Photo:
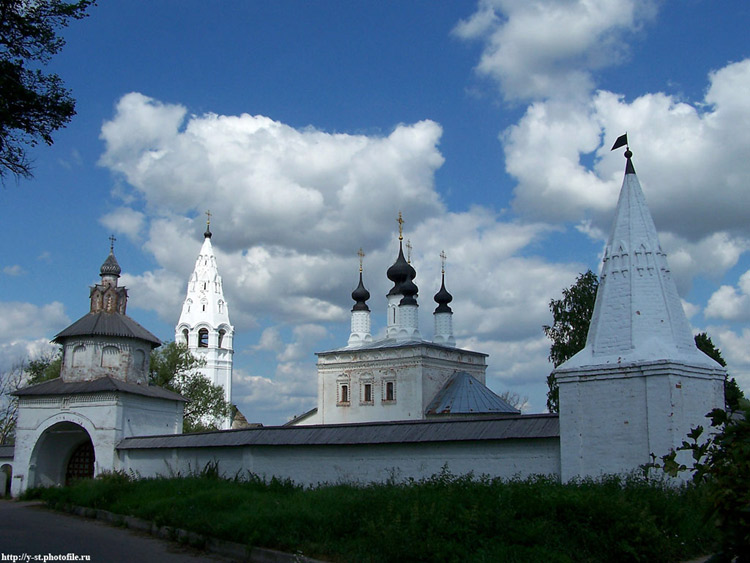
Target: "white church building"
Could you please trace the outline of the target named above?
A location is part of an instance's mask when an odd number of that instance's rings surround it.
[[[560,389],[560,414],[519,414],[484,386],[487,355],[457,348],[452,332],[451,297],[443,284],[436,297],[434,339],[424,341],[418,326],[416,272],[404,257],[399,233],[399,255],[387,275],[394,284],[387,297],[386,338],[375,342],[370,333],[368,298],[360,267],[360,283],[354,291],[350,338],[344,347],[318,354],[318,407],[285,426],[182,434],[183,397],[147,384],[148,354],[160,341],[126,315],[127,291],[117,285],[120,269],[111,251],[101,270],[102,281],[91,290],[91,312],[55,337],[64,347],[61,378],[18,390],[19,410],[14,457],[0,460],[13,466],[12,491],[15,496],[30,486],[62,484],[73,479],[114,470],[132,471],[144,477],[194,471],[218,460],[220,470],[229,476],[250,471],[262,477],[290,478],[302,484],[386,481],[430,476],[446,468],[456,475],[471,472],[497,477],[552,475],[562,479],[631,471],[680,444],[691,427],[703,423],[707,412],[724,406],[724,369],[697,350],[628,151],[624,180],[602,266],[601,280],[585,349],[555,370]],[[207,230],[176,334],[207,359],[208,375],[231,373],[231,327]]]

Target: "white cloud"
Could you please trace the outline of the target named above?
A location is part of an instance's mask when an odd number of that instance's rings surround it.
[[[25,274],[26,272],[20,265],[16,264],[15,265],[11,265],[3,267],[3,273],[9,276],[16,277]]]
[[[592,71],[619,63],[626,57],[628,43],[622,39],[625,33],[631,34],[655,15],[654,3],[646,0],[599,0],[595,2],[580,0],[561,2],[557,0],[481,0],[476,13],[456,26],[453,32],[461,38],[483,40],[484,49],[476,71],[497,81],[507,99],[578,98],[587,95],[593,86]]]
[[[145,215],[141,212],[132,209],[127,207],[120,207],[102,216],[99,221],[103,226],[115,232],[124,234],[134,241],[140,241],[145,224]]]
[[[65,313],[63,303],[55,302],[40,306],[29,303],[15,302],[0,302],[0,342],[10,342],[21,340],[37,339],[46,335],[53,335],[63,329],[70,321]]]
[[[739,278],[738,287],[723,285],[710,296],[704,315],[708,318],[715,318],[730,321],[750,321],[750,271],[747,271]]]
[[[750,63],[750,59],[725,66],[710,75],[710,84],[703,104],[689,105],[664,94],[645,94],[630,102],[613,93],[599,90],[588,103],[536,102],[529,107],[521,120],[502,134],[508,172],[518,179],[512,205],[521,216],[548,223],[574,222],[582,232],[598,238],[608,231],[622,178],[624,163],[621,154],[610,154],[609,147],[615,138],[627,129],[633,152],[635,166],[680,292],[686,295],[695,276],[700,275],[712,280],[720,280],[750,248],[750,225],[747,221],[746,187],[750,182],[750,135],[748,101],[733,93],[743,85],[750,90]],[[594,156],[593,167],[583,163],[584,156]]]
[[[437,145],[443,130],[431,120],[397,127],[385,137],[326,133],[310,127],[299,130],[263,116],[223,116],[212,114],[186,117],[184,107],[167,105],[133,92],[120,99],[115,117],[104,125],[101,133],[107,147],[100,163],[119,173],[145,198],[147,206],[159,215],[201,213],[210,207],[216,219],[216,232],[229,231],[234,235],[223,239],[225,247],[231,250],[244,249],[256,244],[271,244],[312,251],[320,247],[348,252],[349,239],[341,236],[345,228],[350,236],[365,246],[383,236],[382,225],[390,223],[399,208],[414,221],[443,208],[433,186],[435,170],[444,162]]]

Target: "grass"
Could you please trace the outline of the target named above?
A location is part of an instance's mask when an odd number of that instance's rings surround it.
[[[511,562],[680,561],[710,552],[716,543],[715,528],[702,517],[707,503],[703,490],[692,486],[677,488],[635,477],[614,477],[563,484],[551,479],[504,480],[454,476],[446,472],[421,481],[363,486],[335,485],[306,489],[289,482],[274,480],[266,482],[250,474],[246,479],[221,479],[215,466],[196,476],[133,480],[119,473],[81,482],[69,487],[29,490],[27,498],[41,498],[53,506],[76,505],[99,508],[250,545],[295,552],[332,561],[444,561]]]

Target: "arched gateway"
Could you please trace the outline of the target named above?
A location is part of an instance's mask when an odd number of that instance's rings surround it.
[[[83,427],[75,423],[66,421],[54,424],[45,430],[40,436],[35,445],[31,455],[29,467],[28,486],[47,486],[63,484],[69,484],[81,478],[92,478],[95,473],[95,449],[90,435]]]
[[[18,495],[28,487],[68,484],[79,479],[118,469],[115,447],[123,438],[130,436],[181,433],[184,398],[175,393],[148,383],[150,351],[161,343],[158,339],[126,314],[127,290],[117,284],[121,271],[110,246],[110,254],[100,268],[101,282],[90,289],[90,312],[58,334],[53,340],[64,347],[60,377],[16,391],[18,406],[12,485],[12,495]]]

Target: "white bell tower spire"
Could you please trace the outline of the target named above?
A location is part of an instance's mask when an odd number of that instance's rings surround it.
[[[228,307],[223,294],[223,288],[211,242],[210,219],[212,214],[207,211],[207,223],[203,244],[196,262],[194,270],[188,281],[187,293],[179,320],[175,330],[175,342],[186,343],[189,349],[196,357],[205,359],[206,363],[201,371],[215,384],[223,386],[225,400],[231,403],[232,398],[233,328],[229,320]],[[231,424],[229,418],[222,423],[222,428],[229,428]]]

